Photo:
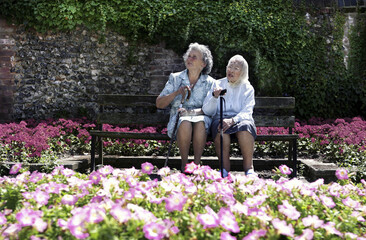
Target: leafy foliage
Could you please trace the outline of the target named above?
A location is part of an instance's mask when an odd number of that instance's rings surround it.
[[[101,33],[101,41],[106,30],[112,30],[126,37],[134,44],[141,41],[150,43],[165,42],[168,47],[181,54],[190,42],[198,42],[208,45],[213,52],[217,74],[223,76],[228,59],[234,54],[241,54],[248,60],[250,67],[250,77],[258,95],[277,96],[294,96],[297,100],[297,109],[296,116],[302,119],[308,119],[313,116],[337,118],[364,115],[366,103],[364,66],[366,53],[362,47],[365,37],[365,25],[363,19],[359,17],[351,34],[351,46],[355,48],[350,53],[350,66],[348,70],[344,64],[342,42],[344,31],[345,15],[336,9],[330,13],[324,13],[320,9],[293,5],[293,0],[224,0],[211,1],[207,0],[146,0],[142,1],[120,0],[97,0],[85,1],[63,0],[54,1],[40,0],[3,0],[0,4],[0,14],[26,26],[41,32],[52,31],[69,31],[81,25]]]

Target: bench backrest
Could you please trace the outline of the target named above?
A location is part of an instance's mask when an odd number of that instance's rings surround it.
[[[97,123],[100,124],[106,123],[111,124],[121,124],[125,125],[142,124],[151,126],[166,125],[169,119],[169,109],[157,109],[155,103],[157,95],[114,95],[107,94],[98,96],[98,103],[100,106],[100,112],[97,117]],[[295,98],[291,97],[255,97],[256,104],[254,110],[253,116],[257,127],[288,127],[293,128],[295,123],[295,118],[293,114],[295,106]]]

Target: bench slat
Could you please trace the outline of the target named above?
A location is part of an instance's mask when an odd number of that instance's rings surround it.
[[[161,125],[166,126],[169,120],[169,115],[165,113],[156,112],[154,113],[109,113],[104,113],[99,115],[97,121],[98,124],[118,124],[125,125],[138,124],[142,124],[148,126],[154,126]],[[264,126],[273,127],[294,127],[295,120],[295,116],[270,116],[254,115],[255,123],[257,127],[266,127]]]
[[[91,135],[103,137],[116,138],[135,139],[157,140],[170,140],[169,136],[167,134],[153,133],[144,133],[124,132],[109,132],[105,131],[91,130],[90,133]]]
[[[155,106],[156,102],[156,99],[158,95],[121,95],[107,94],[103,94],[98,96],[98,103],[103,106]]]
[[[295,108],[295,98],[293,97],[255,97],[255,108],[259,109],[259,108],[263,109],[264,108],[286,109],[290,109]]]
[[[98,104],[105,106],[155,106],[156,99],[158,95],[125,95],[107,94],[103,94],[98,96]],[[290,109],[295,107],[295,98],[291,97],[256,97],[255,99],[256,103],[255,108],[266,109],[266,108],[273,109]]]
[[[145,133],[123,132],[111,132],[105,131],[91,130],[90,133],[91,135],[105,137],[114,138],[135,139],[156,140],[170,140],[170,139],[167,134],[155,133]],[[258,135],[256,139],[256,141],[286,141],[298,139],[299,136],[296,134],[286,134],[282,135]]]
[[[109,124],[119,124],[123,125],[140,124],[152,126],[161,125],[165,125],[168,123],[169,119],[169,115],[165,113],[155,112],[157,113],[148,113],[150,114],[142,113],[104,113],[99,115],[97,121],[98,124],[108,123]]]
[[[254,116],[255,125],[258,127],[283,127],[287,128],[290,127],[294,127],[295,121],[295,117],[293,116],[262,116],[254,115],[253,118]]]

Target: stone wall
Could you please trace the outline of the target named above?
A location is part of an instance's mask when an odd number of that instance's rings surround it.
[[[14,31],[14,26],[7,24],[4,20],[0,19],[0,122],[7,122],[12,119],[13,107],[13,100],[15,88],[14,85],[14,73],[12,73],[12,68],[14,63],[15,47],[15,42],[10,36]]]
[[[6,71],[5,75],[13,80],[6,80],[0,79],[2,85],[10,84],[13,91],[12,102],[7,104],[11,117],[2,120],[17,120],[33,118],[38,119],[61,117],[75,117],[86,116],[93,117],[98,108],[95,102],[97,94],[105,93],[110,94],[116,93],[121,94],[158,94],[162,89],[170,73],[183,70],[184,66],[182,57],[170,50],[165,49],[163,44],[151,46],[145,45],[131,45],[121,36],[108,31],[105,35],[105,40],[101,41],[101,37],[81,28],[68,33],[44,34],[26,31],[22,26],[14,28],[9,37],[14,44],[13,49],[13,66],[11,66],[10,59],[3,71]]]

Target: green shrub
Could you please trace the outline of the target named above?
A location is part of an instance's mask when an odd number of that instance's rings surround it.
[[[147,0],[141,1],[119,0],[100,0],[84,1],[62,0],[57,1],[37,0],[3,0],[0,4],[0,14],[37,31],[69,31],[78,26],[84,26],[99,33],[103,41],[103,31],[112,30],[123,35],[134,45],[139,42],[156,43],[164,41],[167,47],[173,49],[180,54],[185,51],[189,42],[199,42],[208,45],[213,53],[217,75],[224,76],[226,63],[233,54],[242,54],[250,63],[250,79],[256,90],[257,95],[278,96],[294,96],[297,100],[296,116],[302,119],[307,119],[314,116],[335,118],[365,115],[366,98],[365,93],[365,70],[366,54],[363,46],[365,37],[365,27],[364,18],[359,15],[350,35],[351,47],[349,69],[345,67],[342,43],[344,31],[345,15],[337,9],[325,14],[321,9],[294,5],[292,0],[230,0],[226,1],[196,0]]]

